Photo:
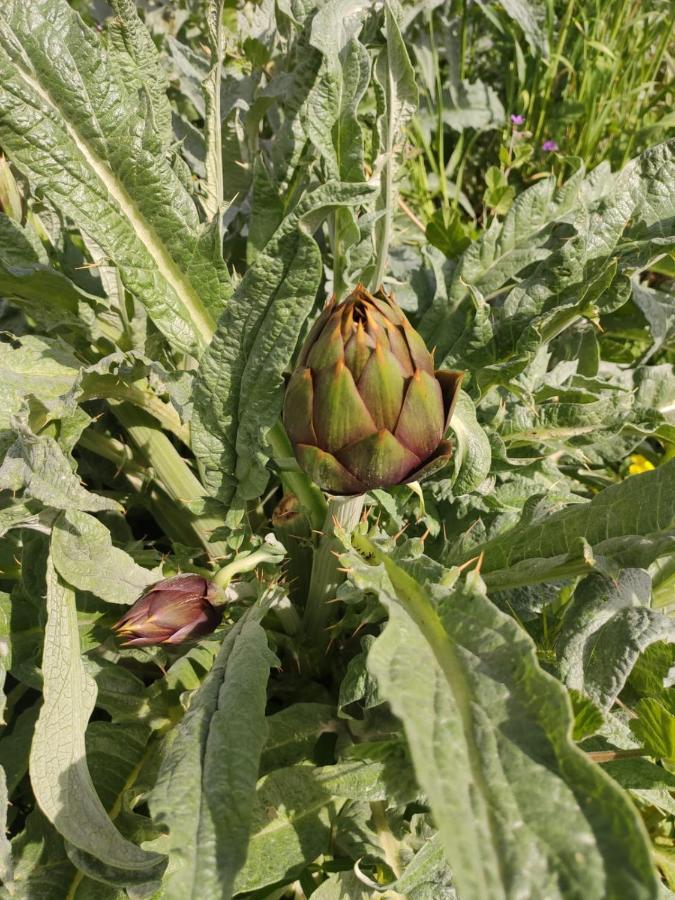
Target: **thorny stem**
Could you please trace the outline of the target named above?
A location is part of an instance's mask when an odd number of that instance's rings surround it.
[[[329,602],[335,598],[335,593],[344,576],[338,569],[337,553],[341,545],[335,536],[336,527],[351,533],[359,522],[366,495],[358,495],[350,497],[334,497],[330,499],[320,544],[314,555],[311,578],[303,622],[306,634],[312,646],[316,648],[324,646],[328,643],[328,635],[326,629],[330,615]]]
[[[226,589],[235,575],[252,571],[263,563],[279,563],[283,556],[283,547],[266,545],[248,553],[244,553],[220,569],[213,578],[213,582],[221,589]]]

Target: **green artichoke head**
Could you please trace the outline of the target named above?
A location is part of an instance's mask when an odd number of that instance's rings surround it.
[[[393,299],[380,290],[374,296],[359,284],[350,296],[339,305],[332,300],[315,323],[302,347],[299,362],[289,381],[285,396],[283,420],[300,466],[322,489],[337,495],[355,495],[371,489],[420,480],[444,466],[451,456],[451,443],[444,439],[463,373],[434,370],[433,356]]]

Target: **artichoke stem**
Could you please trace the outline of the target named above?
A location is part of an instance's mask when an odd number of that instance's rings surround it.
[[[330,498],[326,517],[319,546],[314,555],[310,584],[303,622],[305,632],[312,646],[318,648],[325,647],[329,641],[329,634],[327,628],[334,606],[331,601],[334,601],[337,588],[344,579],[344,574],[339,569],[337,554],[342,546],[335,536],[336,526],[351,534],[360,519],[365,499],[365,494],[352,496],[338,496]]]

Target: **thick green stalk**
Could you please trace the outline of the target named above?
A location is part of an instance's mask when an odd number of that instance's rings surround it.
[[[320,544],[314,555],[310,585],[303,621],[304,629],[311,645],[317,649],[328,644],[328,634],[326,630],[330,617],[331,608],[330,603],[334,599],[337,588],[344,579],[344,575],[339,570],[338,553],[341,545],[335,536],[336,527],[351,533],[359,522],[365,499],[365,494],[349,497],[334,497],[330,499]]]
[[[206,498],[204,488],[169,439],[157,425],[152,418],[141,410],[127,404],[111,404],[112,410],[129,435],[132,441],[157,476],[158,480],[170,498],[184,507],[184,513],[202,544],[212,558],[224,557],[229,551],[225,543],[211,541],[211,533],[224,524],[222,519],[196,514],[190,508],[191,504],[200,505]]]
[[[169,499],[156,480],[149,481],[147,468],[140,464],[130,447],[114,438],[90,428],[81,435],[78,445],[113,463],[122,472],[132,488],[146,499],[151,513],[164,533],[173,540],[189,546],[201,542],[184,513],[173,501]]]
[[[167,430],[189,447],[189,427],[183,424],[177,411],[172,405],[163,401],[147,387],[147,382],[143,379],[130,385],[109,375],[88,375],[85,385],[83,400],[94,398],[102,398],[128,402],[144,410],[150,414]]]

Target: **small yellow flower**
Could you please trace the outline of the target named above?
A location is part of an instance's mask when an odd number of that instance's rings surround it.
[[[628,470],[628,475],[634,475],[643,473],[654,469],[655,467],[650,461],[640,454],[634,454],[629,457],[630,463]]]

